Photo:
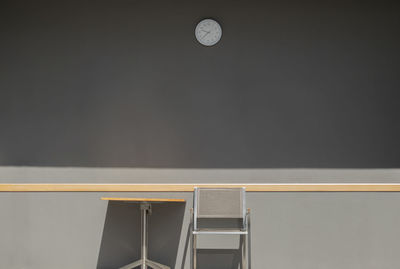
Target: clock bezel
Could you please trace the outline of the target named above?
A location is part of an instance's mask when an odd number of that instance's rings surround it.
[[[195,37],[198,42],[199,43],[203,46],[207,47],[211,47],[214,46],[220,42],[222,38],[223,32],[222,26],[221,25],[216,19],[210,18],[203,18],[205,19],[201,19],[196,25],[195,30]],[[197,31],[198,33],[198,29],[205,21],[210,21],[216,24],[218,27],[220,31],[220,35],[218,39],[215,42],[207,44],[203,43],[199,37],[198,36]]]

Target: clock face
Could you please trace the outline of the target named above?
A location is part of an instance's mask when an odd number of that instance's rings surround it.
[[[196,27],[195,32],[196,39],[203,45],[208,46],[212,46],[219,42],[222,36],[222,29],[219,23],[214,20],[210,19],[205,19],[201,21],[200,21]]]

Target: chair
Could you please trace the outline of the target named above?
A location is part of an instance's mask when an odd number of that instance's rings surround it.
[[[193,269],[197,269],[197,235],[205,234],[214,235],[220,234],[233,235],[240,235],[240,245],[242,254],[241,269],[249,269],[248,253],[249,239],[249,219],[250,210],[246,209],[245,196],[245,188],[219,188],[215,189],[209,188],[194,188],[194,198],[193,207],[191,211],[191,267]],[[236,227],[227,227],[227,220],[238,220]]]

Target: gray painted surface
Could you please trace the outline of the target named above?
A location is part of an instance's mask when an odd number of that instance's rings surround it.
[[[398,105],[400,80],[399,4],[394,1],[230,1],[226,0],[186,1],[137,0],[95,1],[22,1],[2,0],[0,4],[0,165],[226,168],[306,167],[359,168],[399,167],[400,130]],[[161,212],[170,216],[169,223],[152,221],[151,258],[169,263],[176,269],[188,269],[188,257],[185,253],[191,193],[0,193],[0,269],[67,269],[115,268],[137,257],[138,227],[134,207],[107,206],[100,196],[139,197],[182,197],[188,201],[184,209],[170,206]],[[252,210],[252,268],[297,269],[391,269],[399,267],[400,231],[400,193],[249,193],[248,205]],[[0,167],[0,182],[79,182],[83,183],[214,182],[399,182],[399,170],[281,170],[190,169],[176,170]],[[196,22],[206,16],[214,17],[223,25],[224,33],[221,43],[211,49],[196,44],[193,33]],[[200,254],[201,269],[233,269],[236,250],[206,250]]]
[[[298,268],[303,269],[316,268],[337,269],[390,269],[397,268],[400,262],[398,251],[400,247],[400,193],[249,193],[248,198],[248,205],[252,210],[252,261],[253,269],[267,268],[284,269]],[[24,268],[28,269],[73,268],[79,269],[98,268],[114,269],[123,264],[138,257],[137,247],[139,230],[139,225],[126,225],[135,221],[131,215],[133,210],[126,210],[113,220],[119,224],[119,229],[111,231],[105,225],[107,202],[99,200],[101,196],[160,197],[182,197],[190,201],[191,197],[190,193],[159,194],[153,193],[116,193],[112,194],[94,193],[0,193],[0,203],[2,240],[0,240],[0,268],[17,269]],[[189,269],[186,255],[186,266],[182,267],[189,216],[190,202],[186,204],[184,219],[176,217],[178,212],[171,208],[169,212],[174,212],[172,221],[177,221],[177,227],[182,226],[179,236],[179,248],[171,250],[165,242],[177,240],[176,233],[169,233],[171,226],[164,227],[164,221],[151,224],[151,251],[152,259],[163,261],[177,261],[170,266],[177,269]],[[232,269],[233,251],[219,251],[213,252],[204,251],[200,256],[201,269]],[[108,244],[101,252],[102,240]],[[165,253],[175,253],[171,257]],[[162,234],[161,240],[156,238]],[[125,233],[126,238],[121,237]],[[159,247],[165,247],[165,251]]]
[[[0,4],[0,91],[0,165],[9,165],[164,167],[215,168],[314,167],[352,168],[399,167],[400,129],[399,120],[400,56],[399,15],[400,7],[398,1],[298,0],[263,1],[217,0],[193,1],[172,0],[56,1],[30,1],[2,0]],[[204,48],[194,40],[194,27],[202,17],[215,17],[224,29],[222,41],[216,47]]]
[[[188,201],[184,206],[170,205],[156,208],[150,220],[150,255],[152,259],[167,263],[176,269],[189,269],[189,255],[186,251],[189,220],[189,209],[192,204],[192,193],[0,193],[0,228],[2,232],[0,243],[0,268],[15,269],[45,269],[60,268],[89,269],[93,268],[114,269],[139,257],[138,247],[140,231],[137,206],[116,203],[109,205],[99,197],[160,197],[183,198]],[[247,193],[247,204],[252,213],[252,268],[297,269],[377,269],[396,269],[400,263],[398,252],[400,246],[400,193],[393,192],[379,193]],[[110,183],[189,182],[332,182],[373,182],[377,183],[400,182],[399,169],[380,170],[340,169],[336,170],[318,169],[207,169],[203,170],[189,169],[140,169],[86,168],[0,167],[0,182],[65,182],[85,183],[106,182]],[[213,239],[208,237],[202,241],[199,257],[200,269],[234,269],[238,254],[235,249],[237,241],[224,238]],[[217,249],[211,249],[216,244]]]
[[[0,183],[400,183],[400,169],[160,169],[138,168],[107,168],[59,167],[0,167]]]

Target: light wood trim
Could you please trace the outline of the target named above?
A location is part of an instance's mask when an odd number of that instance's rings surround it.
[[[125,198],[107,197],[102,197],[101,200],[113,201],[132,202],[185,202],[185,199],[171,199],[153,198]]]
[[[400,192],[400,183],[391,183],[389,184],[0,184],[0,192],[192,192],[194,187],[211,188],[234,188],[245,187],[247,192]]]

